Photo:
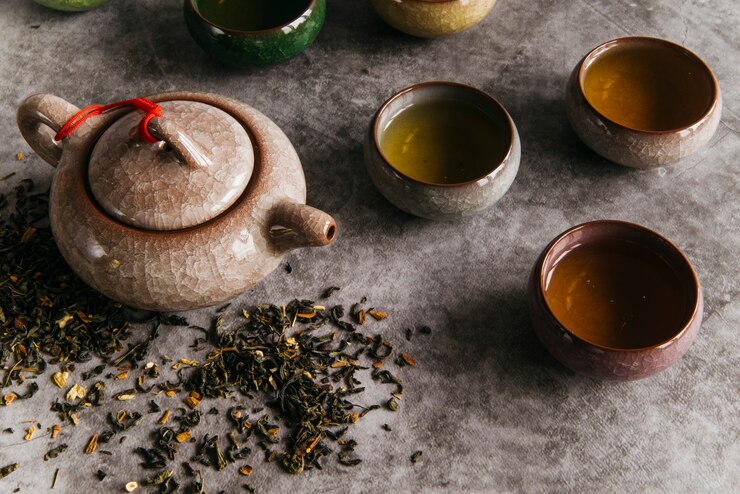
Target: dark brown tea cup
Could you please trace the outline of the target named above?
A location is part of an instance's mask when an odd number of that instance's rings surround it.
[[[689,261],[677,247],[657,233],[639,225],[614,220],[599,220],[575,226],[557,236],[543,251],[534,265],[529,282],[529,303],[534,329],[541,342],[556,359],[574,371],[595,378],[615,380],[636,380],[658,373],[673,364],[686,352],[696,336],[702,321],[703,297],[697,277]]]

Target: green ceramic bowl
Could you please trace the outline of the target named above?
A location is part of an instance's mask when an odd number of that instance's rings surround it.
[[[207,52],[226,64],[241,67],[275,64],[285,61],[297,55],[312,43],[320,31],[324,21],[326,9],[326,0],[305,0],[305,9],[293,19],[283,24],[260,30],[238,30],[231,27],[220,26],[203,16],[199,8],[200,0],[184,0],[184,9],[186,24],[196,42]]]
[[[49,8],[62,11],[77,12],[89,10],[108,2],[110,0],[34,0],[36,3]]]

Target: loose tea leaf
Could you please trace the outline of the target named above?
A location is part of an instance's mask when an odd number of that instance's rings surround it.
[[[16,464],[11,464],[4,467],[0,468],[0,479],[1,479],[7,476],[13,472],[19,467],[19,463],[14,463]]]
[[[94,453],[97,449],[98,445],[99,436],[100,435],[96,434],[92,436],[85,449],[85,454],[90,454]]]
[[[335,292],[340,290],[340,287],[333,286],[326,289],[321,296],[322,299],[325,299],[331,297]]]
[[[67,450],[68,449],[68,445],[66,444],[62,444],[48,451],[43,457],[44,461],[55,458],[60,454]]]

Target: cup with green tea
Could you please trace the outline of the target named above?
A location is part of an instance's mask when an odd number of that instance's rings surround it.
[[[453,219],[476,213],[496,203],[506,192],[513,182],[518,170],[521,153],[520,141],[515,124],[503,106],[490,95],[467,85],[450,82],[424,82],[404,89],[385,102],[372,119],[365,143],[365,160],[370,176],[379,190],[392,204],[411,214],[430,219]]]
[[[222,62],[233,66],[244,67],[275,64],[286,61],[300,53],[314,41],[323,26],[327,0],[184,0],[184,11],[186,24],[195,41],[207,52]]]

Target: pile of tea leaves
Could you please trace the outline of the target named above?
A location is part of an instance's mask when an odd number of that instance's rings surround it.
[[[70,269],[60,256],[47,224],[48,196],[47,192],[33,193],[33,181],[23,180],[15,189],[15,210],[0,221],[0,362],[3,366],[4,375],[0,384],[5,388],[12,382],[23,383],[28,376],[43,373],[48,363],[59,364],[89,361],[94,356],[103,358],[123,349],[123,343],[130,335],[129,324],[123,315],[122,306],[104,297],[83,283]],[[7,209],[9,200],[0,194],[0,207]]]
[[[294,300],[284,305],[268,304],[234,311],[227,305],[217,310],[209,327],[192,326],[180,315],[159,315],[142,326],[127,321],[125,308],[92,290],[74,275],[60,256],[47,225],[47,193],[33,193],[33,184],[26,179],[15,188],[15,208],[0,220],[0,364],[2,368],[0,406],[10,406],[16,400],[29,398],[40,388],[34,381],[48,370],[63,396],[54,397],[51,408],[61,419],[48,430],[53,443],[64,424],[96,419],[90,410],[114,402],[125,402],[127,409],[108,412],[105,422],[93,426],[100,431],[90,438],[83,453],[115,454],[115,448],[140,456],[142,483],[163,492],[178,492],[177,465],[189,478],[189,492],[206,493],[201,466],[220,471],[232,465],[246,478],[255,470],[246,461],[258,454],[294,474],[321,467],[323,459],[333,454],[339,464],[352,467],[363,461],[355,454],[356,441],[346,432],[366,414],[380,409],[397,412],[405,388],[395,369],[416,365],[411,355],[397,352],[384,336],[361,331],[386,319],[387,313],[367,307],[365,298],[347,309],[342,304],[329,305],[339,287],[325,289],[320,301]],[[164,326],[183,326],[175,331],[195,334],[189,358],[150,357],[153,345]],[[388,393],[379,403],[364,403],[362,374],[387,387]],[[203,430],[202,416],[223,414],[231,430],[222,438]],[[151,443],[136,446],[122,445],[128,430],[149,424]],[[51,460],[67,452],[67,444],[52,444],[43,460]],[[88,370],[80,373],[75,366],[94,359],[101,362]],[[128,388],[112,394],[105,388],[132,380]],[[14,472],[20,465],[0,465],[1,478]],[[115,472],[98,471],[94,475],[101,481]],[[37,425],[25,430],[25,440],[32,438]],[[183,443],[191,443],[195,455],[182,450]],[[0,196],[0,208],[8,210],[8,200]],[[125,487],[132,492],[139,486],[134,480]],[[411,457],[414,464],[422,455],[418,450]],[[204,413],[204,403],[218,404]],[[428,335],[428,326],[415,331]],[[414,331],[405,329],[407,341]],[[243,489],[254,492],[246,483]]]

